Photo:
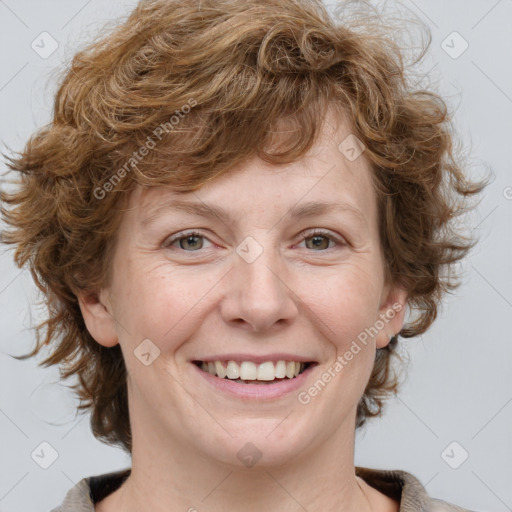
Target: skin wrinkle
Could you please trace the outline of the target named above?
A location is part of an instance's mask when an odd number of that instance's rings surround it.
[[[228,204],[237,213],[228,236],[221,222],[197,224],[197,217],[169,213],[147,230],[142,223],[149,209],[171,202],[174,195],[171,188],[136,189],[120,224],[118,244],[114,253],[112,283],[101,295],[113,299],[108,304],[82,302],[82,309],[88,328],[98,342],[108,347],[120,343],[127,366],[130,414],[133,436],[132,473],[120,488],[98,504],[97,510],[131,512],[151,505],[153,511],[187,510],[198,496],[209,496],[204,505],[210,510],[296,510],[297,502],[309,510],[330,510],[333,503],[344,503],[344,511],[397,510],[397,503],[354,476],[355,408],[370,376],[376,348],[387,345],[391,333],[400,330],[404,316],[397,314],[310,404],[301,407],[294,392],[274,403],[245,404],[215,391],[195,373],[190,361],[213,352],[252,351],[261,352],[290,351],[318,361],[318,376],[344,354],[357,334],[377,320],[397,299],[405,303],[405,292],[385,284],[383,261],[379,245],[376,196],[372,188],[369,166],[363,159],[348,163],[337,149],[338,141],[349,128],[332,112],[308,158],[292,163],[279,173],[256,159],[190,195],[210,204]],[[364,213],[369,230],[362,232],[359,246],[333,244],[330,249],[309,249],[295,234],[314,227],[338,234],[336,218],[345,219],[343,213],[325,214],[306,220],[294,220],[284,215],[294,205],[321,200],[331,201],[342,196]],[[222,241],[222,252],[211,242],[194,251],[161,246],[173,231],[207,231],[206,236]],[[264,248],[262,255],[249,265],[233,251],[250,233]],[[150,338],[162,353],[146,368],[132,354],[141,339]],[[264,458],[252,468],[242,468],[235,454],[249,440],[258,447]],[[319,179],[306,169],[314,161],[319,170],[336,161],[336,170]],[[114,318],[125,324],[130,335],[118,328]],[[229,269],[229,279],[218,280]],[[248,506],[247,495],[254,497]]]
[[[409,307],[417,313],[414,322],[393,326],[394,341],[375,353],[371,342],[358,356],[361,382],[349,379],[354,361],[306,407],[316,410],[325,402],[344,404],[344,415],[354,414],[348,401],[363,391],[365,377],[371,376],[356,409],[356,430],[373,416],[381,416],[387,399],[399,389],[394,370],[401,339],[422,335],[435,319],[444,294],[458,287],[458,263],[475,244],[457,221],[472,197],[483,189],[484,181],[472,182],[464,171],[469,163],[454,135],[447,104],[436,93],[411,86],[395,36],[411,21],[371,11],[350,1],[332,20],[320,1],[270,0],[203,0],[201,13],[195,1],[155,0],[140,3],[118,27],[97,37],[75,55],[57,90],[52,122],[35,132],[22,151],[3,156],[20,185],[11,192],[0,190],[1,215],[6,224],[1,241],[14,246],[16,265],[29,268],[48,308],[47,318],[36,327],[37,346],[20,360],[37,355],[44,346],[50,353],[38,365],[58,365],[63,379],[76,376],[80,411],[91,411],[91,430],[96,439],[132,454],[132,433],[151,448],[151,440],[163,440],[152,461],[168,453],[170,467],[187,466],[186,450],[201,458],[208,450],[206,437],[229,436],[218,423],[185,444],[195,425],[176,425],[172,412],[215,422],[200,406],[200,386],[180,386],[187,378],[185,358],[209,350],[214,340],[232,346],[251,343],[309,350],[326,365],[344,353],[343,341],[351,339],[363,324],[371,324],[389,289],[381,286],[381,264],[385,263],[385,286],[398,283],[407,291]],[[378,210],[372,210],[373,226],[365,252],[343,249],[328,258],[287,247],[297,230],[285,231],[286,211],[303,199],[306,189],[289,190],[278,177],[308,178],[316,198],[333,192],[332,181],[340,169],[330,163],[342,157],[333,145],[334,159],[325,152],[306,158],[321,125],[326,123],[337,135],[335,145],[352,133],[365,145],[364,155],[344,167],[346,186],[365,180],[365,198],[375,185]],[[274,201],[258,204],[258,218],[244,219],[244,208],[253,203],[250,196],[236,209],[239,231],[209,225],[225,252],[213,251],[211,261],[198,264],[159,249],[156,238],[147,249],[130,237],[120,255],[125,271],[113,259],[121,217],[132,227],[141,203],[126,204],[140,191],[158,204],[159,198],[149,190],[192,192],[189,197],[208,195],[218,204],[233,206],[247,191],[236,184],[258,185],[255,157],[269,174],[254,194],[260,198],[269,182]],[[269,413],[250,431],[257,435],[276,429],[265,443],[279,439],[314,452],[293,430],[298,419],[281,415],[279,421]],[[133,348],[145,337],[152,338],[163,350],[151,373],[134,360]],[[215,456],[186,470],[202,489],[205,480],[219,482],[213,459],[226,466],[221,443]],[[251,231],[266,250],[252,266],[244,266],[233,249]],[[327,450],[324,455],[332,473],[302,457],[304,469],[345,480],[346,463],[339,471]],[[169,488],[169,467],[163,464],[152,485]],[[337,133],[337,117],[325,118],[327,107],[341,116],[347,125]],[[168,446],[169,431],[174,429],[181,458]],[[133,433],[131,419],[153,426],[147,440],[139,423]],[[345,378],[348,383],[336,399],[331,396]],[[137,463],[139,481],[151,475]],[[321,217],[299,227],[327,223]],[[429,47],[422,42],[416,64]],[[304,475],[296,474],[296,481],[309,481]],[[178,396],[189,388],[196,395]],[[85,309],[91,313],[84,327]]]

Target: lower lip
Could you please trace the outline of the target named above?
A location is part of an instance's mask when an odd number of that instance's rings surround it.
[[[297,390],[304,385],[309,376],[316,365],[310,366],[295,378],[277,381],[271,384],[246,384],[238,383],[226,378],[219,378],[209,373],[202,370],[195,364],[191,363],[197,372],[208,382],[213,386],[229,395],[244,399],[259,399],[264,400],[277,399]]]

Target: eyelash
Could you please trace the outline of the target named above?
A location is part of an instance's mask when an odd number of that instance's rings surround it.
[[[307,230],[300,233],[301,241],[307,238],[311,238],[317,236],[322,236],[329,239],[342,246],[347,245],[344,241],[339,238],[332,235],[331,232],[320,229],[315,229],[311,230]],[[172,244],[188,237],[200,237],[209,240],[204,234],[199,231],[188,231],[190,232],[182,231],[163,242],[163,248],[170,248]],[[313,252],[326,252],[334,248],[330,248],[317,251],[310,250]],[[200,251],[187,251],[178,247],[182,251],[190,253],[198,252]]]

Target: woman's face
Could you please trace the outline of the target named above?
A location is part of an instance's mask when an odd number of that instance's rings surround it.
[[[356,408],[372,370],[376,347],[383,347],[402,326],[405,296],[402,290],[385,285],[383,263],[379,242],[376,199],[364,154],[352,161],[353,152],[340,144],[351,133],[345,124],[331,115],[319,139],[305,159],[276,169],[255,160],[191,193],[180,194],[164,188],[135,191],[122,220],[114,259],[111,286],[94,298],[82,298],[81,305],[88,328],[98,342],[108,347],[120,343],[127,367],[130,411],[134,443],[157,446],[153,455],[162,457],[167,450],[181,450],[206,458],[236,464],[276,464],[318,451],[331,438],[348,444],[353,437]],[[263,364],[262,378],[282,360],[315,363],[297,378],[279,380],[269,384],[241,383],[216,377],[200,369],[195,362],[242,361],[246,380]],[[205,212],[206,206],[224,211],[222,219]],[[316,203],[331,205],[301,210]],[[234,376],[238,366],[230,365]]]

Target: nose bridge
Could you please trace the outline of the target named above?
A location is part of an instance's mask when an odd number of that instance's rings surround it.
[[[292,293],[286,284],[284,273],[284,267],[279,250],[273,245],[271,233],[262,231],[258,234],[247,237],[237,248],[238,257],[233,269],[234,273],[229,301],[230,306],[228,316],[230,320],[243,320],[252,325],[255,330],[263,330],[267,329],[277,322],[290,321],[297,312]]]

